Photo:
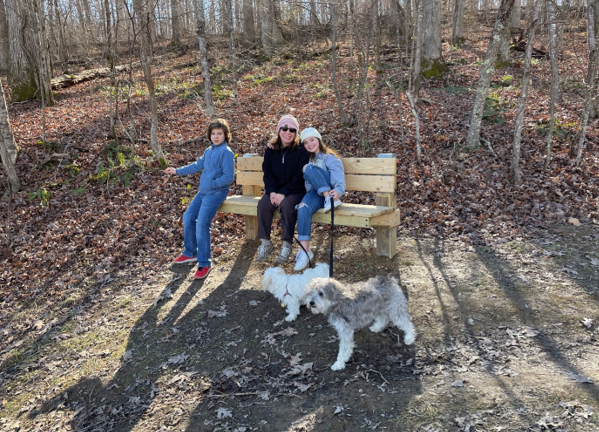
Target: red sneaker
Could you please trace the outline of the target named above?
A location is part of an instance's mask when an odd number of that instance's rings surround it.
[[[205,278],[208,274],[211,268],[212,267],[199,267],[194,276],[194,279],[201,279]]]
[[[189,257],[184,255],[182,255],[173,260],[173,263],[178,264],[186,263],[191,262],[197,261],[197,258],[193,257]]]

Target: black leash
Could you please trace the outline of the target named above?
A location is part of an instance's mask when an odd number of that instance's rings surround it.
[[[334,198],[331,203],[331,237],[330,254],[329,277],[333,279],[333,265],[334,243],[334,210],[335,212]],[[308,253],[297,237],[292,235],[293,238],[304,252],[308,258],[309,262],[309,268],[314,268],[311,261]],[[282,221],[289,232],[293,233],[284,218],[280,207],[281,206],[277,207]]]
[[[277,207],[282,221],[287,229],[292,235],[293,238],[304,252],[308,258],[309,262],[309,268],[313,268],[313,266],[308,253],[297,237],[293,236],[293,231],[292,231],[283,217],[282,211],[280,207],[281,206]]]
[[[331,238],[330,255],[329,276],[331,278],[333,278],[333,255],[334,247],[333,249],[334,243],[334,209],[335,207],[334,202],[334,198],[331,203]]]

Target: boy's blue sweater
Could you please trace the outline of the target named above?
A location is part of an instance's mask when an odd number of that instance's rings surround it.
[[[200,179],[199,188],[199,193],[208,194],[214,193],[223,189],[228,189],[234,178],[234,153],[224,141],[223,143],[217,146],[213,144],[205,150],[204,154],[195,162],[186,166],[176,169],[177,175],[182,176],[188,175],[203,171]]]

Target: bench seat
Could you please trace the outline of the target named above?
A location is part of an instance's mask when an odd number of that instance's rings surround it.
[[[370,228],[376,226],[398,226],[400,219],[399,210],[390,207],[344,203],[343,205],[335,209],[335,224],[363,228]],[[260,197],[235,195],[229,196],[219,209],[220,212],[238,214],[246,216],[257,216],[257,207]],[[319,209],[313,216],[311,221],[315,222],[329,224],[331,223],[331,217],[330,213],[324,213],[324,209]],[[280,218],[278,211],[275,211],[275,217]]]

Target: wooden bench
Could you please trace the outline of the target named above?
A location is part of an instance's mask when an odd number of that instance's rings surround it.
[[[375,205],[366,205],[346,203],[335,209],[335,225],[369,228],[376,227],[376,235],[377,255],[391,258],[396,254],[397,244],[397,228],[400,222],[400,212],[396,207],[396,157],[391,154],[383,154],[376,158],[341,158],[345,171],[346,191],[375,192]],[[262,195],[263,179],[262,166],[263,158],[255,155],[246,155],[237,158],[236,184],[242,186],[243,195],[237,195],[229,196],[219,209],[220,212],[245,215],[246,238],[250,240],[256,239],[257,233],[257,204]],[[330,213],[326,215],[321,208],[312,216],[312,222],[331,224]],[[277,211],[274,217],[280,217]]]

